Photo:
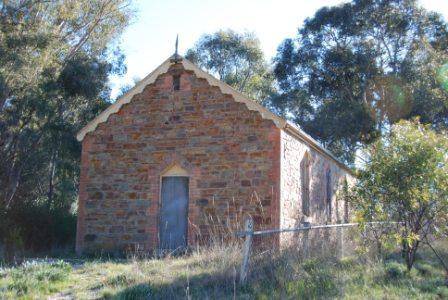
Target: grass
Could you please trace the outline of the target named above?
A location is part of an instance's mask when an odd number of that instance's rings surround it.
[[[237,246],[229,246],[197,251],[185,257],[168,257],[163,259],[93,260],[44,260],[27,262],[20,266],[0,269],[0,299],[39,299],[48,297],[52,299],[165,299],[192,298],[225,299],[234,297],[238,299],[276,299],[280,298],[295,299],[440,299],[448,298],[445,274],[439,263],[429,250],[422,248],[414,269],[409,273],[397,253],[391,253],[382,259],[370,259],[360,256],[347,257],[342,259],[328,258],[317,258],[301,261],[293,254],[286,252],[275,255],[255,255],[252,260],[248,283],[242,286],[238,282],[238,275],[241,251]],[[446,259],[448,258],[448,248],[445,243],[437,245]]]
[[[29,261],[16,268],[5,269],[0,271],[0,292],[1,298],[12,298],[21,297],[25,299],[32,298],[32,295],[45,295],[54,293],[66,287],[66,284],[72,269],[71,265],[61,260],[56,261]]]

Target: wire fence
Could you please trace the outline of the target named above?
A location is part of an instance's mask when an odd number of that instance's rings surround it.
[[[240,281],[243,285],[248,275],[250,259],[253,251],[254,237],[262,240],[269,236],[276,234],[284,234],[278,238],[278,246],[283,249],[289,249],[293,248],[299,251],[301,258],[308,258],[318,255],[329,255],[341,258],[352,254],[357,247],[357,243],[360,239],[356,240],[355,235],[352,229],[357,228],[361,223],[322,224],[314,225],[308,223],[304,223],[300,226],[291,228],[285,228],[261,230],[254,230],[254,223],[252,218],[248,217],[245,221],[244,226],[244,230],[235,233],[237,237],[244,238],[243,253],[240,272]],[[396,222],[369,222],[364,224],[367,229],[370,227],[387,227],[398,223]],[[369,234],[369,230],[365,230],[363,234]],[[286,234],[293,236],[284,236]],[[361,239],[366,237],[360,237]]]

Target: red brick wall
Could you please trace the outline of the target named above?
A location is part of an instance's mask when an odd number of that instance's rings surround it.
[[[119,250],[137,248],[148,251],[158,247],[158,216],[161,172],[176,162],[189,173],[190,179],[188,245],[195,245],[203,238],[207,241],[212,225],[219,223],[222,229],[241,222],[243,214],[251,214],[259,226],[279,227],[279,219],[280,131],[271,120],[263,120],[258,112],[251,111],[243,104],[234,101],[231,95],[222,94],[218,87],[210,86],[206,80],[198,78],[190,71],[185,70],[178,64],[173,66],[140,94],[135,95],[131,103],[124,105],[118,113],[110,116],[107,122],[100,124],[95,131],[87,134],[83,141],[80,184],[77,251]],[[179,91],[172,91],[172,74],[181,74],[181,86]]]

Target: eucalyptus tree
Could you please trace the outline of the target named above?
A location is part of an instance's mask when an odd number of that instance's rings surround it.
[[[237,90],[258,101],[262,102],[269,98],[274,91],[273,82],[273,76],[265,59],[258,39],[254,34],[249,32],[239,33],[232,30],[221,30],[211,34],[205,34],[196,42],[195,46],[187,51],[186,58],[230,85]]]
[[[109,97],[108,76],[113,73],[123,73],[125,69],[122,55],[118,47],[117,39],[128,24],[133,13],[130,2],[126,0],[85,0],[73,1],[67,0],[47,1],[35,0],[15,1],[3,1],[0,5],[0,210],[2,221],[20,222],[19,212],[25,208],[44,204],[49,210],[59,207],[67,211],[76,197],[80,152],[80,145],[75,139],[75,132],[99,111],[108,105]],[[2,223],[2,229],[9,228]]]
[[[439,14],[424,10],[413,0],[354,0],[338,6],[321,8],[313,17],[306,20],[294,39],[286,39],[280,46],[276,55],[274,72],[280,88],[280,95],[274,99],[274,105],[289,115],[315,137],[346,161],[353,161],[353,154],[358,147],[375,139],[389,129],[391,125],[399,120],[419,116],[421,121],[432,124],[435,128],[448,127],[448,57],[447,53],[448,39],[447,25]]]

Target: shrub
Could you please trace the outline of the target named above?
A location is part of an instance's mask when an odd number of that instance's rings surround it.
[[[438,289],[439,287],[443,287],[444,284],[443,279],[437,278],[439,279],[426,280],[420,283],[419,286],[418,286],[421,291],[428,293],[435,293]]]
[[[440,286],[442,287],[438,287],[436,291],[437,295],[441,298],[439,299],[448,299],[448,287],[444,286]]]
[[[433,266],[429,264],[421,262],[415,264],[415,268],[419,271],[420,274],[425,276],[434,274],[434,270],[435,271]]]
[[[356,261],[353,257],[342,257],[337,263],[337,267],[339,267],[341,269],[349,269],[355,265],[356,265],[357,262]]]
[[[410,271],[417,257],[417,252],[422,242],[426,242],[427,238],[447,229],[446,217],[448,213],[448,155],[448,136],[434,131],[429,127],[416,122],[402,121],[393,126],[389,134],[368,147],[365,152],[366,160],[365,168],[360,172],[357,184],[353,191],[352,202],[357,213],[357,217],[361,222],[377,221],[396,222],[385,226],[377,226],[371,229],[375,231],[374,239],[376,243],[383,244],[387,241],[393,240],[402,247],[402,254]]]
[[[133,284],[135,284],[136,281],[135,278],[134,278],[128,274],[121,274],[114,277],[107,279],[106,284],[114,287],[119,286],[125,286]]]
[[[286,287],[288,294],[295,295],[298,297],[308,299],[333,297],[337,295],[338,291],[336,284],[332,275],[328,268],[325,265],[321,264],[316,260],[308,260],[303,265],[304,274],[301,274],[300,279],[288,283]]]
[[[76,233],[76,215],[63,206],[48,207],[45,203],[35,202],[19,203],[6,211],[0,212],[0,244],[4,243],[5,251],[5,255],[9,256],[3,258],[7,261],[12,261],[16,257],[43,251],[48,251],[59,248],[69,247],[73,249]],[[24,248],[28,252],[24,254]]]
[[[151,289],[149,285],[150,284],[138,284],[125,289],[118,294],[113,298],[118,299],[129,300],[136,299],[150,299],[151,297]]]
[[[390,279],[395,280],[404,278],[407,272],[407,268],[404,264],[397,262],[393,261],[391,262],[387,262],[384,267],[386,275],[387,278]]]

